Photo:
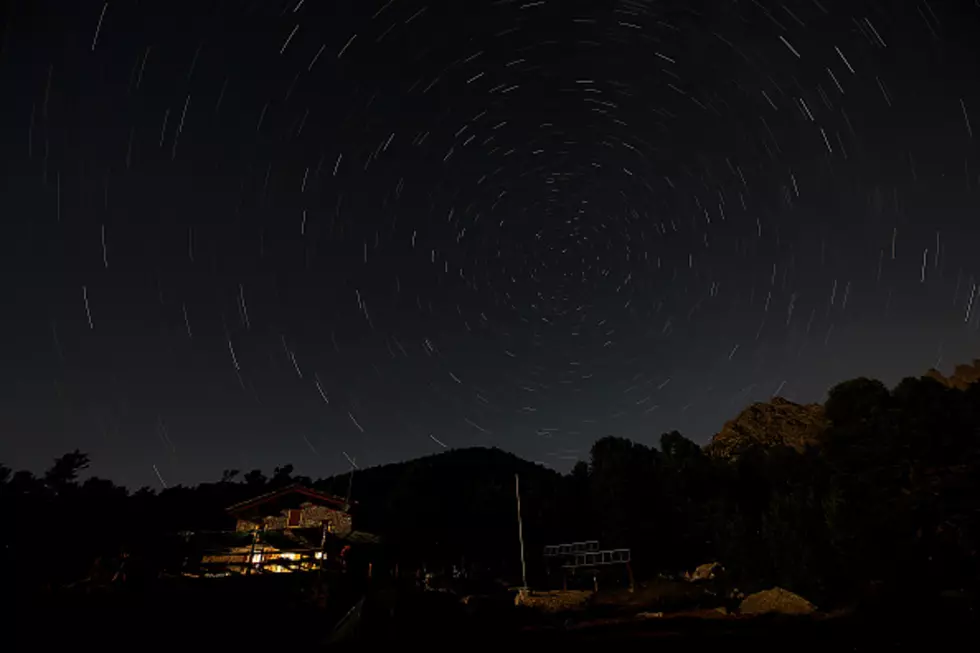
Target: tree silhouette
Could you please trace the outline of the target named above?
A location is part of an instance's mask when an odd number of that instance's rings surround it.
[[[234,482],[234,479],[239,476],[241,470],[235,469],[227,469],[223,470],[220,482],[223,483],[230,483]]]
[[[246,484],[254,487],[259,486],[263,486],[268,482],[267,479],[261,470],[257,469],[254,469],[244,475],[243,479]]]
[[[869,424],[887,410],[890,402],[890,394],[887,388],[879,381],[861,377],[835,385],[829,392],[825,406],[825,413],[829,420],[837,426],[848,426],[860,424]]]
[[[89,467],[90,461],[89,456],[77,450],[63,455],[55,460],[54,464],[45,472],[44,481],[48,488],[56,492],[60,492],[76,481],[80,472]]]
[[[293,482],[292,475],[294,468],[292,464],[288,464],[276,467],[274,470],[274,474],[271,480],[271,484],[275,487],[280,487],[291,484]]]
[[[661,435],[660,442],[660,449],[666,463],[676,467],[686,467],[701,464],[707,459],[701,447],[675,430]]]

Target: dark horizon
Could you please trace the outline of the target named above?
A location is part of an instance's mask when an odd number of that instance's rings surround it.
[[[571,474],[575,465],[579,462],[590,463],[589,451],[583,456],[567,456],[562,459],[568,464],[554,465],[545,461],[527,459],[508,449],[492,445],[481,445],[477,444],[463,447],[447,447],[436,451],[424,453],[406,459],[383,461],[368,465],[353,465],[345,459],[346,466],[334,472],[312,475],[297,469],[295,464],[289,461],[272,461],[266,466],[260,466],[247,469],[231,467],[225,468],[215,477],[188,483],[154,487],[150,483],[136,487],[118,483],[122,487],[131,492],[148,487],[155,490],[167,489],[180,486],[191,487],[206,483],[215,483],[221,481],[224,473],[232,472],[234,482],[242,482],[246,474],[257,471],[262,472],[267,479],[272,479],[277,471],[288,467],[292,476],[292,484],[304,485],[335,481],[350,474],[373,470],[387,466],[413,462],[424,458],[457,452],[497,451],[509,456],[515,456],[518,460],[532,465],[539,466],[561,475]],[[78,473],[79,482],[90,478],[106,478],[98,473],[97,462],[89,460],[84,469]],[[22,470],[30,472],[40,479],[45,471],[60,457],[71,452],[66,451],[46,464],[34,469],[14,468],[10,470],[12,474]],[[666,431],[644,442],[626,439],[640,445],[662,452],[661,437],[670,432]],[[615,434],[598,437],[592,446],[604,438],[622,438]],[[929,374],[912,374],[903,378],[927,378]],[[807,402],[799,406],[822,405],[822,402]],[[700,445],[703,449],[708,446],[715,433],[705,442]],[[970,364],[958,363],[949,367],[970,366]],[[754,402],[771,405],[772,401]],[[740,409],[739,413],[750,406],[747,404]],[[732,421],[736,421],[737,415],[732,415]],[[890,388],[896,384],[884,384]],[[78,452],[88,457],[87,452]],[[937,368],[930,368],[930,372]]]
[[[218,480],[223,469],[267,469],[291,462],[299,474],[322,478],[348,470],[347,454],[362,468],[468,446],[493,446],[565,472],[608,433],[649,444],[674,429],[702,445],[744,406],[777,394],[799,403],[822,402],[832,384],[861,375],[896,382],[980,357],[978,240],[980,63],[975,42],[980,12],[975,3],[802,1],[716,6],[712,3],[363,1],[322,6],[302,1],[250,3],[10,1],[0,13],[0,87],[3,91],[0,271],[9,282],[0,334],[0,463],[41,472],[57,456],[77,448],[92,456],[90,472],[129,487],[172,485]]]

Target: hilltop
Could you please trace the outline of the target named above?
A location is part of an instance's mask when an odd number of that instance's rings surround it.
[[[355,512],[358,528],[383,534],[398,546],[400,553],[407,557],[423,557],[427,551],[456,552],[502,560],[511,557],[516,532],[515,475],[519,473],[525,518],[540,530],[554,526],[554,513],[549,509],[556,504],[563,480],[559,473],[496,448],[475,447],[447,451],[412,460],[363,469],[314,482],[315,488],[345,497],[349,488],[356,503]]]

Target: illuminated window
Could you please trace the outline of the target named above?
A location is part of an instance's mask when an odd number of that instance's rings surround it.
[[[302,514],[302,510],[298,509],[289,510],[288,515],[288,521],[287,523],[288,527],[296,527],[300,526],[301,522]]]

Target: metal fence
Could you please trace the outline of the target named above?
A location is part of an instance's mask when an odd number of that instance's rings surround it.
[[[569,563],[564,564],[563,568],[570,569],[616,564],[628,564],[631,560],[631,554],[630,549],[615,549],[611,550],[590,552],[576,554]]]
[[[572,556],[583,553],[597,552],[600,548],[599,542],[595,540],[590,540],[586,541],[565,544],[544,546],[544,557],[565,557]]]

